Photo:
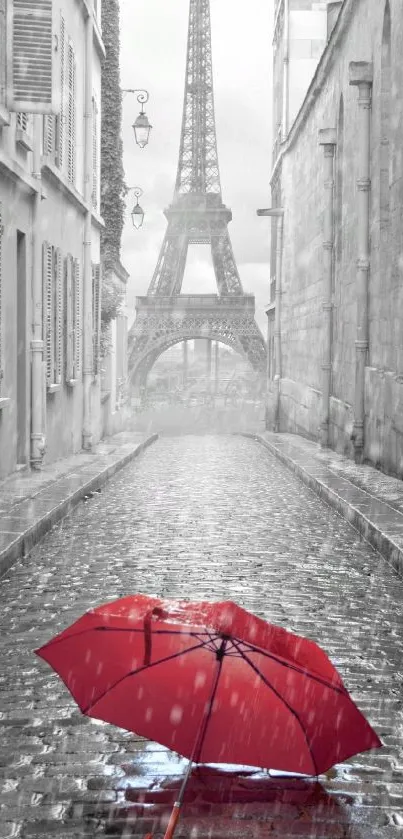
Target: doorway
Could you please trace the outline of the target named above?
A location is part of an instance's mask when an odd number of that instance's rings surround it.
[[[17,327],[16,331],[17,341],[17,439],[17,465],[25,465],[27,461],[27,305],[26,282],[26,235],[17,229],[17,286],[16,290],[17,302]]]

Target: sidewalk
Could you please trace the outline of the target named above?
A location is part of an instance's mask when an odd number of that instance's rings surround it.
[[[307,485],[351,523],[365,539],[389,561],[399,573],[403,576],[403,481],[383,474],[371,466],[357,465],[349,459],[329,449],[321,449],[319,444],[298,436],[284,433],[277,434],[267,431],[262,434],[245,434],[262,444],[285,464]]]
[[[35,543],[58,521],[83,499],[92,493],[99,491],[109,478],[138,455],[157,438],[156,434],[123,432],[101,442],[90,452],[81,452],[46,466],[39,472],[29,471],[13,474],[0,483],[0,576],[17,560],[28,553]]]

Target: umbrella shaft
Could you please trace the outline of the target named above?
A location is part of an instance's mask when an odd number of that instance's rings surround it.
[[[180,803],[176,802],[172,811],[170,818],[164,837],[164,839],[171,839],[174,835],[175,830],[177,823],[179,819],[180,811]]]

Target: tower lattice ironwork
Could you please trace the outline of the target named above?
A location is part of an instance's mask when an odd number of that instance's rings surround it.
[[[168,224],[155,271],[146,296],[137,298],[135,323],[129,333],[129,371],[132,384],[139,386],[145,383],[147,374],[161,353],[174,344],[184,340],[203,337],[223,342],[246,356],[255,370],[264,371],[266,363],[265,342],[254,318],[255,306],[254,295],[244,294],[227,228],[233,216],[222,200],[217,148],[214,106],[211,39],[210,0],[190,0],[185,88],[179,159],[173,202],[165,212]],[[218,295],[185,295],[181,292],[189,244],[210,244]]]

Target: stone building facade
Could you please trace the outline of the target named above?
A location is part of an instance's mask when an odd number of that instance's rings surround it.
[[[403,18],[400,0],[346,0],[342,3],[314,4],[323,6],[327,17],[327,40],[299,110],[284,129],[273,159],[271,211],[273,230],[268,345],[268,426],[308,436],[360,460],[365,460],[389,472],[403,476],[403,151],[403,65],[399,57],[403,36]]]
[[[84,448],[90,449],[112,425],[106,421],[102,392],[102,361],[100,354],[102,279],[101,233],[105,226],[101,213],[101,79],[105,53],[101,30],[101,0],[31,0],[30,5],[17,0],[0,0],[0,416],[0,478],[23,466],[35,468]],[[117,270],[128,279],[121,265]],[[126,336],[124,324],[118,331]]]

